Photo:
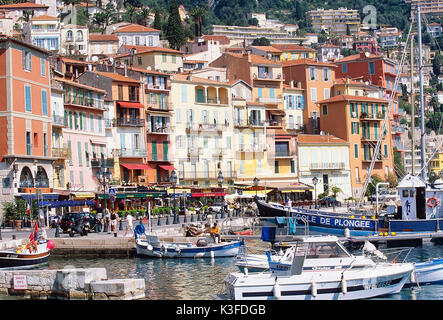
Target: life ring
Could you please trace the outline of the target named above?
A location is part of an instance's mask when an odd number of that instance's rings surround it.
[[[427,204],[430,208],[433,208],[437,206],[438,204],[438,199],[434,197],[430,197],[429,199],[428,197]]]

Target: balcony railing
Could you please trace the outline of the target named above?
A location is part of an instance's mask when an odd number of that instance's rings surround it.
[[[322,162],[320,163],[311,163],[309,167],[310,167],[311,170],[330,170],[334,169],[341,170],[345,169],[345,163],[341,162]]]
[[[147,131],[147,133],[158,134],[170,134],[171,132],[170,128],[168,126],[164,126],[158,127],[156,128],[152,126],[148,126]]]
[[[91,167],[94,168],[106,167],[107,168],[113,168],[114,166],[114,159],[112,158],[103,159],[97,158],[93,158],[95,159],[91,159]]]
[[[26,144],[26,155],[32,155],[33,144],[28,144],[30,143]]]
[[[200,170],[196,171],[190,171],[180,172],[178,177],[182,180],[189,180],[206,179],[217,180],[218,176],[219,170],[213,171],[215,170]],[[222,170],[222,174],[225,182],[228,179],[232,179],[237,177],[235,170]],[[218,181],[213,181],[216,182]]]
[[[135,118],[128,119],[122,118],[118,118],[116,122],[117,126],[123,126],[140,127],[144,127],[145,125],[145,119]]]
[[[244,152],[263,152],[265,148],[264,149],[264,144],[252,144],[254,145],[248,144],[239,144],[237,147],[237,151]]]
[[[63,116],[61,116],[53,114],[52,119],[53,117],[53,125],[55,126],[66,127],[68,126],[68,122],[66,118]]]
[[[68,94],[66,95],[65,96],[64,103],[70,105],[68,104],[79,106],[88,107],[93,108],[104,109],[104,104],[103,100],[95,98],[90,98],[86,95],[82,97],[79,95],[72,94]]]
[[[123,157],[146,157],[147,155],[147,151],[144,149],[135,149],[121,148],[120,151],[120,156]]]
[[[360,114],[360,120],[374,120],[379,121],[383,120],[384,116],[382,112],[380,112],[377,114],[371,114],[364,112]]]
[[[274,155],[275,158],[279,158],[294,157],[296,154],[296,152],[291,150],[282,151],[280,150],[281,151],[276,151]]]

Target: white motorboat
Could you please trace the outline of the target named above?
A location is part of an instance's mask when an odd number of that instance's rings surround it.
[[[415,268],[412,263],[378,263],[371,267],[340,270],[330,270],[314,272],[302,272],[304,255],[294,257],[290,275],[279,276],[271,272],[256,273],[252,274],[244,273],[229,273],[225,279],[226,293],[224,297],[231,300],[270,300],[277,299],[300,300],[349,300],[370,298],[397,293],[401,290]]]
[[[304,254],[305,258],[303,268],[303,272],[311,271],[334,270],[343,270],[352,267],[352,269],[376,265],[374,261],[368,257],[361,255],[356,256],[351,254],[340,242],[338,237],[329,235],[327,236],[302,236],[295,238],[293,242],[284,244],[288,248],[272,255],[268,251],[266,255],[262,254],[247,254],[245,246],[241,248],[236,258],[236,264],[242,272],[246,267],[249,272],[270,270],[277,274],[283,275],[290,271],[294,255]]]

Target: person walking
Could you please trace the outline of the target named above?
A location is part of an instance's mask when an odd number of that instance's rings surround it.
[[[132,215],[128,212],[126,216],[126,227],[124,235],[125,238],[126,236],[128,231],[130,231],[130,234],[134,232],[133,225],[133,219]]]
[[[113,234],[114,232],[114,237],[117,237],[117,231],[118,215],[115,211],[113,211],[110,216],[111,223],[111,227]]]
[[[109,234],[111,233],[110,228],[111,230],[110,219],[110,215],[111,217],[110,211],[107,207],[105,213],[105,218],[106,230],[108,233]]]

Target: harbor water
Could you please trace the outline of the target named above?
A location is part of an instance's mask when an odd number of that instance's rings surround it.
[[[106,267],[108,278],[145,278],[146,290],[146,298],[153,300],[214,300],[214,294],[224,293],[224,279],[229,272],[237,272],[239,268],[235,267],[235,258],[198,259],[158,259],[134,257],[130,258],[78,258],[72,259],[51,257],[49,263],[45,268],[56,269],[68,267]],[[398,294],[376,298],[384,300],[443,300],[443,285],[429,285],[419,287],[405,288]],[[432,258],[443,257],[443,245],[435,245],[431,243],[424,243],[423,246],[414,248],[408,258],[408,262],[421,262]],[[269,248],[269,244],[256,240],[247,241],[247,246],[256,252],[264,251]]]

